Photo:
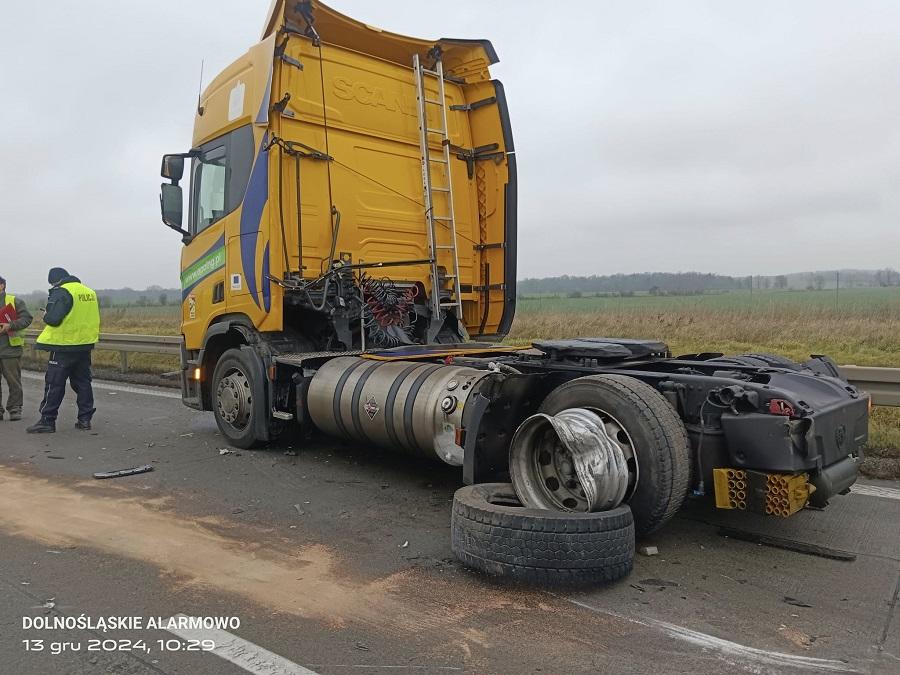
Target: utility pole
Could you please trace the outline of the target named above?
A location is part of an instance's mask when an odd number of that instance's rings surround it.
[[[839,306],[839,301],[840,279],[840,271],[836,269],[836,293],[835,297],[836,307],[837,309]]]

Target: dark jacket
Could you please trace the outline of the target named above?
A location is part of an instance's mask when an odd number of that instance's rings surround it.
[[[25,337],[21,333],[32,323],[33,319],[25,303],[20,297],[16,296],[15,301],[15,308],[17,315],[17,319],[11,323],[10,330],[19,334],[15,337]],[[18,346],[14,347],[10,346],[8,334],[3,333],[0,337],[0,359],[13,359],[22,357],[22,347]],[[0,308],[4,307],[8,304],[5,290],[0,296]]]
[[[71,311],[74,304],[74,300],[68,290],[61,288],[63,284],[74,282],[81,283],[80,278],[70,275],[60,280],[57,285],[50,289],[45,314],[43,318],[45,324],[56,327],[60,325]],[[42,345],[38,344],[36,348],[48,351],[63,352],[76,352],[93,350],[94,345],[56,346]]]

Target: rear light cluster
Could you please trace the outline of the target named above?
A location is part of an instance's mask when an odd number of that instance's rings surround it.
[[[785,400],[781,399],[771,399],[768,404],[768,410],[769,414],[792,417],[795,413],[795,410],[792,404]]]

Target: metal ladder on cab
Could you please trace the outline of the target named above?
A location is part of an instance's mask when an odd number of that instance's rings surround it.
[[[434,69],[424,68],[417,53],[413,58],[413,68],[416,85],[417,107],[425,211],[431,267],[432,296],[431,300],[432,324],[435,333],[439,330],[442,310],[446,309],[455,315],[462,327],[462,310],[456,224],[450,166],[451,156],[443,64],[438,53]],[[441,282],[446,279],[453,281],[450,299],[441,300]],[[428,106],[433,106],[438,112],[438,127],[428,127]],[[434,99],[428,97],[426,78],[432,78],[437,85],[438,97]],[[438,173],[446,178],[446,183],[434,183],[431,168],[442,165],[444,170]],[[434,137],[438,138],[443,152],[438,156],[433,156],[430,143]],[[449,258],[449,274],[439,275],[440,262]]]

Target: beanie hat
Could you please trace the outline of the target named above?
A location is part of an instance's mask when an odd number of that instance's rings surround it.
[[[56,285],[66,277],[70,276],[67,270],[63,268],[59,267],[54,267],[49,270],[48,277],[48,282],[52,285]]]

